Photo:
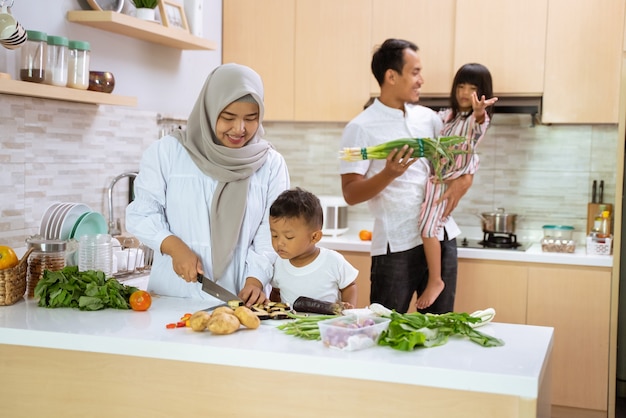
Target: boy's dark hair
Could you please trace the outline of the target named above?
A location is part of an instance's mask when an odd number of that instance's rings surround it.
[[[371,70],[379,85],[381,87],[384,81],[385,74],[388,69],[392,69],[401,74],[404,66],[404,49],[409,48],[414,51],[418,51],[418,47],[412,42],[400,39],[395,39],[391,38],[384,41],[382,45],[374,52],[371,63]]]
[[[314,228],[321,229],[323,225],[323,210],[319,199],[314,194],[297,187],[294,189],[286,190],[280,194],[270,207],[269,215],[273,218],[286,218],[290,219],[300,217],[304,219],[307,224]]]
[[[459,68],[453,80],[450,96],[452,112],[452,118],[456,117],[459,111],[459,104],[456,95],[456,89],[459,84],[471,84],[477,86],[477,94],[479,99],[484,95],[486,99],[493,98],[493,93],[492,78],[490,72],[484,65],[476,63],[468,63]],[[490,118],[493,114],[494,106],[490,106],[485,109]]]

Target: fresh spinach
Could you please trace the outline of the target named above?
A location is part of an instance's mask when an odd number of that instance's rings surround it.
[[[505,345],[503,341],[474,329],[471,324],[482,322],[480,318],[473,317],[466,313],[456,313],[452,312],[444,314],[422,314],[418,312],[403,314],[392,311],[390,315],[384,315],[391,319],[388,329],[381,334],[378,344],[382,346],[386,346],[403,351],[411,351],[420,346],[427,347],[441,346],[447,342],[450,335],[464,335],[474,342],[485,347],[493,347]]]
[[[45,270],[43,276],[36,285],[34,293],[35,297],[39,298],[38,306],[50,308],[68,307],[91,311],[107,308],[130,309],[129,299],[131,294],[139,289],[121,284],[113,277],[107,278],[103,271],[92,271],[79,272],[77,266],[68,266],[58,271]]]

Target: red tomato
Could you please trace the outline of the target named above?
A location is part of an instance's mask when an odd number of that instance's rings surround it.
[[[131,308],[136,311],[146,311],[151,305],[151,298],[150,294],[146,291],[142,290],[137,290],[130,295],[129,301]]]

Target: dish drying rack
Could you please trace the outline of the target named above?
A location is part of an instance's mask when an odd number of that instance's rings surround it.
[[[120,245],[113,244],[113,261],[117,267],[112,275],[117,278],[123,278],[130,275],[147,272],[151,269],[154,254],[153,250],[133,237],[116,237]]]

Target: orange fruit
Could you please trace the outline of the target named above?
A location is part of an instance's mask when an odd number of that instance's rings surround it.
[[[359,233],[359,238],[364,241],[371,241],[372,239],[372,232],[368,230],[361,230]]]
[[[15,267],[19,261],[17,256],[15,252],[11,247],[7,246],[0,246],[0,270]]]
[[[149,292],[142,290],[137,290],[130,295],[129,301],[131,308],[136,311],[146,311],[151,305],[151,297]]]

